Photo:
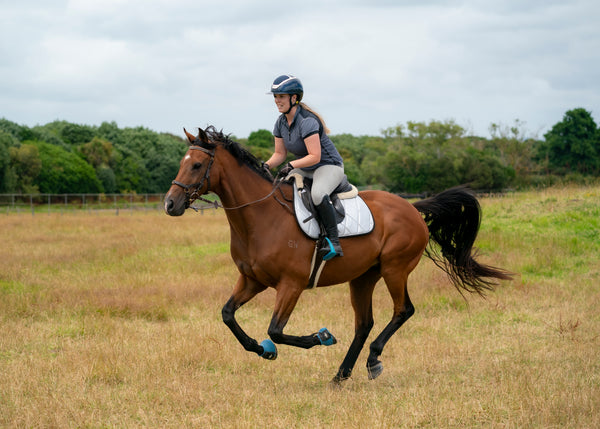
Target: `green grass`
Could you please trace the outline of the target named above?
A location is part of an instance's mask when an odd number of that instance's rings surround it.
[[[559,190],[545,190],[536,200],[534,192],[505,197],[493,202],[484,202],[484,222],[482,226],[482,234],[491,231],[490,240],[481,240],[477,245],[483,250],[498,250],[496,238],[507,243],[506,250],[517,248],[528,249],[527,261],[521,265],[520,270],[525,280],[544,278],[556,278],[568,280],[574,275],[586,275],[594,265],[598,267],[598,258],[590,257],[595,254],[600,255],[600,195],[595,188],[589,189],[568,188]]]

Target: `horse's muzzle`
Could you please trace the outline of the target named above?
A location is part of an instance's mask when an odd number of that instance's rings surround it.
[[[183,215],[186,209],[186,200],[185,196],[180,193],[169,191],[165,197],[164,201],[164,205],[165,211],[168,215],[173,216],[179,216]]]

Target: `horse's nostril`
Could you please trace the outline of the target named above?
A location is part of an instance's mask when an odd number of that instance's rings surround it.
[[[165,210],[168,214],[172,209],[174,205],[173,200],[171,199],[166,199],[165,202],[165,206],[164,204]]]

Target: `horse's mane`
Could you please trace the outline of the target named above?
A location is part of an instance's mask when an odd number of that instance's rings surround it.
[[[272,182],[273,178],[262,167],[262,162],[239,143],[230,139],[229,135],[225,135],[222,131],[218,131],[215,127],[211,125],[204,130],[209,140],[209,143],[204,143],[199,140],[196,140],[189,144],[204,147],[208,149],[213,149],[219,146],[223,147],[241,163],[249,167],[264,179]]]

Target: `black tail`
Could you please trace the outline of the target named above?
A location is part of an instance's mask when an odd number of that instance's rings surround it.
[[[425,253],[435,264],[446,272],[454,285],[460,292],[461,288],[469,292],[475,292],[483,296],[485,291],[492,290],[497,280],[509,280],[513,277],[510,272],[494,267],[480,264],[474,259],[476,255],[473,246],[479,230],[481,217],[481,211],[479,203],[475,196],[464,185],[443,191],[433,197],[413,203],[418,211],[425,215],[425,220],[430,232],[430,239],[440,246],[439,250],[430,244]]]

